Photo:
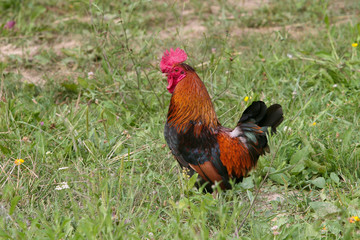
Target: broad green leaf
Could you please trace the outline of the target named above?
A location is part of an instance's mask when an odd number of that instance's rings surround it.
[[[0,151],[4,154],[10,154],[11,152],[11,150],[6,147],[2,145],[0,145]]]
[[[14,212],[17,205],[21,198],[21,196],[15,196],[11,201],[11,203],[9,211],[9,215],[12,215]]]
[[[336,235],[343,231],[344,227],[341,225],[339,221],[331,221],[326,224],[329,231],[334,234]]]
[[[338,175],[333,172],[330,173],[330,177],[335,183],[339,184],[340,180],[338,176]]]
[[[314,161],[307,159],[305,160],[304,161],[307,167],[311,168],[311,169],[316,171],[320,173],[325,173],[326,171],[326,167]]]
[[[320,233],[316,227],[312,224],[306,224],[306,226],[305,230],[306,234],[304,234],[308,237],[312,237],[309,239],[313,239],[320,236]]]
[[[83,78],[79,77],[78,76],[77,80],[80,86],[84,88],[87,88],[89,85],[87,80]]]
[[[252,189],[254,187],[254,183],[253,182],[252,177],[246,177],[248,178],[244,178],[242,182],[240,184],[241,187],[245,189]]]
[[[187,185],[187,190],[189,190],[193,188],[197,180],[198,176],[199,175],[195,174],[188,180]]]
[[[302,172],[302,170],[306,169],[305,168],[305,164],[303,160],[299,161],[298,163],[296,163],[295,167],[289,172],[292,173],[294,175],[296,175]]]
[[[310,181],[312,184],[319,188],[324,188],[326,183],[324,178],[323,177],[319,177],[315,179]]]
[[[296,164],[302,160],[305,159],[307,159],[310,152],[309,150],[309,146],[307,146],[299,150],[294,154],[292,156],[290,160],[290,164],[292,164],[292,165]]]
[[[280,184],[287,185],[288,185],[289,181],[289,177],[283,173],[278,173],[280,174],[269,175],[269,178],[274,181]]]
[[[77,85],[74,83],[64,82],[60,84],[67,90],[71,92],[78,93],[78,85]]]
[[[250,203],[253,201],[254,197],[251,191],[247,190],[246,190]]]
[[[326,216],[340,212],[340,209],[332,203],[328,202],[312,202],[308,205],[315,211],[315,213],[317,216],[322,218]]]

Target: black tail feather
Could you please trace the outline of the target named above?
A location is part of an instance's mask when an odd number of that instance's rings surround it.
[[[238,124],[243,123],[249,121],[253,122],[257,124],[258,122],[262,120],[266,113],[267,108],[264,102],[260,101],[255,101],[247,108],[245,110],[238,123]]]
[[[271,126],[271,131],[272,133],[276,133],[276,129],[284,119],[281,105],[277,104],[273,104],[275,105],[271,105],[267,110],[265,115],[261,121],[257,124],[261,127],[266,126]]]
[[[284,119],[281,105],[277,104],[271,105],[268,109],[263,101],[255,101],[245,110],[243,114],[238,123],[238,125],[241,123],[247,122],[251,122],[256,124],[261,127],[271,127],[271,131],[272,133],[276,133],[276,128],[283,120]]]

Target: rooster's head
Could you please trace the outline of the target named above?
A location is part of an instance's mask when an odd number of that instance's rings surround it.
[[[167,88],[170,93],[174,93],[173,92],[177,84],[186,76],[186,72],[185,68],[181,65],[187,59],[187,55],[184,50],[178,48],[174,50],[173,49],[167,50],[164,53],[161,60],[160,65],[161,71],[167,75],[168,84]]]

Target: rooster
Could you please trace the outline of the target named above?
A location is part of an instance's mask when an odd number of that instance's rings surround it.
[[[222,190],[231,189],[231,181],[238,183],[255,167],[259,157],[269,151],[266,133],[269,126],[272,133],[276,133],[276,128],[283,120],[283,112],[280,104],[274,104],[267,108],[264,102],[260,101],[253,102],[244,112],[234,129],[223,127],[219,122],[206,87],[192,67],[184,63],[188,57],[185,51],[178,48],[175,50],[171,49],[164,52],[160,64],[161,71],[166,74],[168,83],[167,89],[172,95],[164,131],[166,141],[173,155],[180,165],[190,176],[198,172],[201,185],[205,185],[205,189],[212,192],[212,185],[218,183]]]

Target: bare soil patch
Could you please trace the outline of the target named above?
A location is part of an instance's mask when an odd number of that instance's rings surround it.
[[[76,37],[74,38],[65,38],[60,40],[60,42],[58,42],[52,45],[51,48],[57,55],[62,55],[62,49],[73,49],[81,46],[82,45],[80,40]]]
[[[235,36],[240,36],[246,34],[270,34],[274,32],[283,31],[285,31],[295,38],[298,38],[302,36],[312,35],[317,33],[318,29],[313,28],[309,26],[305,23],[298,23],[300,24],[295,24],[283,26],[266,27],[254,28],[238,28],[231,31],[231,34]]]
[[[56,55],[63,56],[62,49],[73,49],[81,46],[82,44],[79,36],[71,36],[69,37],[63,37],[55,40],[55,42],[51,44],[44,44],[24,46],[16,46],[12,44],[7,44],[0,47],[0,61],[3,61],[7,58],[12,55],[19,56],[20,58],[24,58],[31,59],[42,51],[52,50]],[[67,74],[73,74],[71,71],[71,73],[63,66],[59,65],[45,71],[41,69],[33,69],[21,68],[13,69],[10,65],[6,72],[16,72],[19,74],[21,74],[24,81],[36,84],[44,84],[45,80],[44,76],[55,76]]]
[[[0,61],[1,61],[5,60],[7,56],[13,55],[17,55],[21,57],[26,57],[30,58],[38,54],[40,51],[45,50],[50,50],[52,49],[57,55],[61,55],[62,54],[61,50],[64,49],[73,49],[81,46],[80,36],[71,36],[69,37],[60,38],[53,44],[34,45],[22,46],[16,46],[12,44],[8,44],[1,46],[0,47]]]
[[[44,84],[45,82],[44,77],[43,79],[44,73],[36,71],[37,70],[31,69],[18,69],[18,73],[22,75],[22,77],[23,81],[35,84]]]
[[[29,56],[33,56],[38,52],[38,48],[37,46],[25,47],[20,47],[10,44],[5,44],[7,45],[0,46],[0,61],[1,61],[5,60],[8,56],[13,55],[17,55],[23,58],[24,57]]]
[[[203,35],[207,30],[207,29],[202,23],[200,20],[194,20],[190,22],[189,23],[179,27],[180,26],[174,27],[170,27],[166,29],[160,31],[159,34],[160,38],[176,38],[174,37],[179,36],[183,39],[198,38],[203,36]]]
[[[270,0],[249,0],[233,1],[233,0],[229,2],[233,5],[239,5],[243,10],[251,12],[257,9],[269,4],[270,2]]]

